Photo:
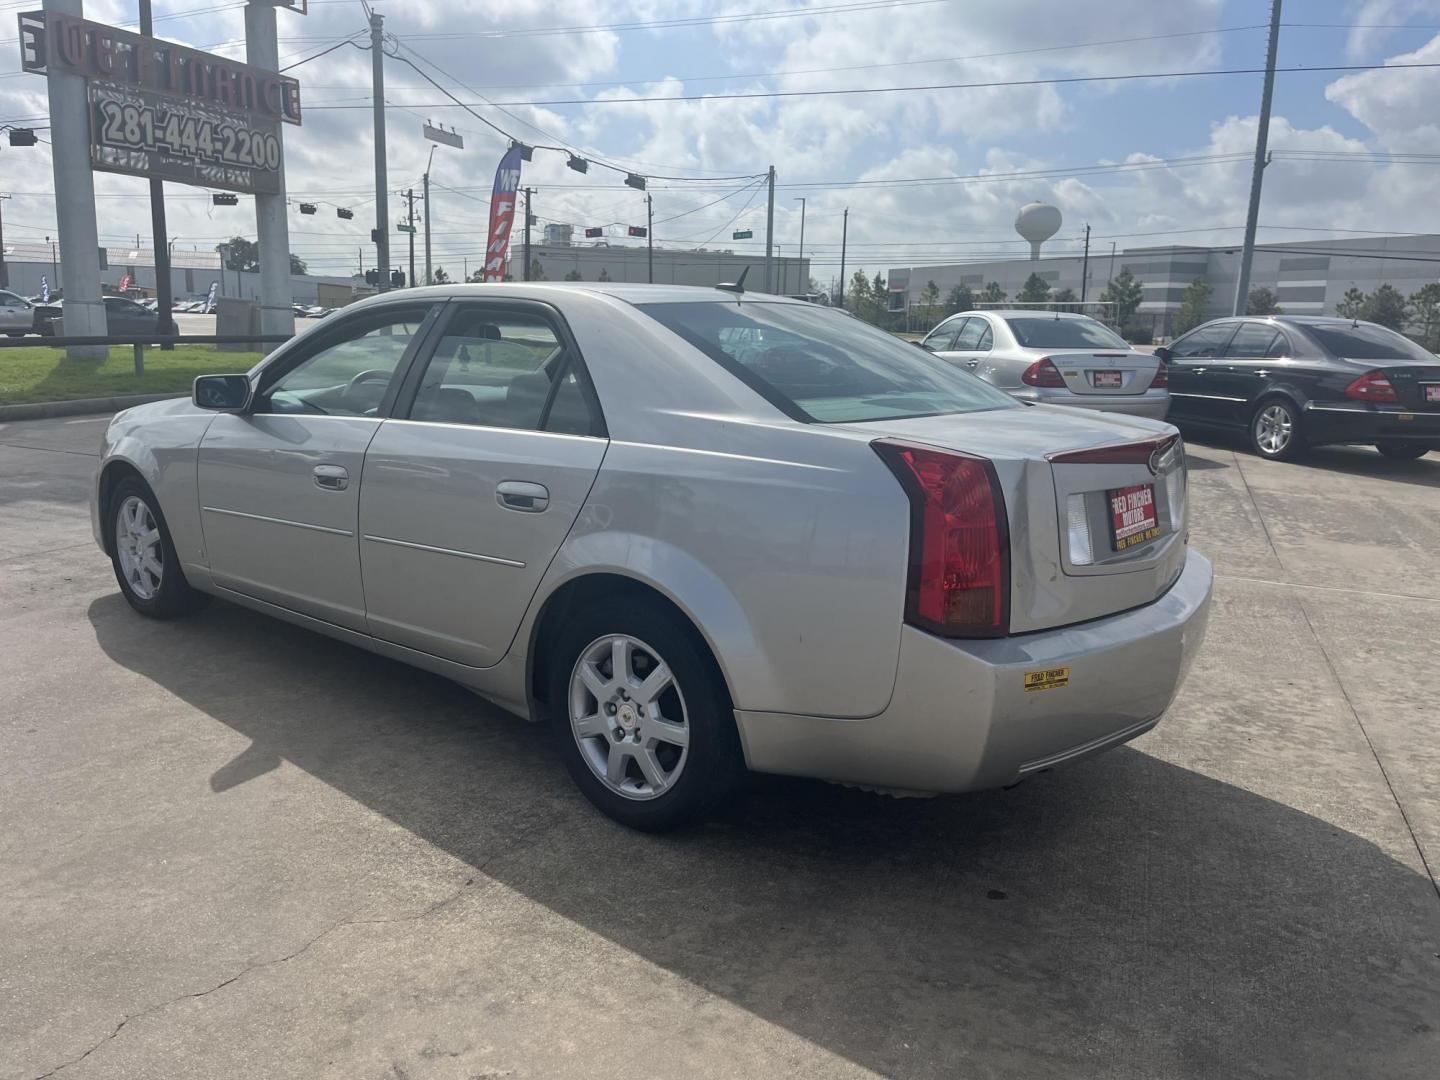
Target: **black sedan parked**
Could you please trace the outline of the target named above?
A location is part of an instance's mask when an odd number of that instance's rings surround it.
[[[1413,460],[1440,446],[1440,359],[1402,335],[1377,324],[1339,317],[1282,316],[1227,318],[1206,323],[1154,352],[1167,362],[1171,404],[1168,420],[1246,430],[1252,450],[1263,458],[1291,460],[1311,446],[1330,444],[1372,444],[1386,457]]]

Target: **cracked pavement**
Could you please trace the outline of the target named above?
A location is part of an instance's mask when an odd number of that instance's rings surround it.
[[[210,1077],[864,1077],[1433,1077],[1440,1050],[1440,794],[1440,456],[1397,464],[1365,450],[1326,450],[1304,466],[1261,462],[1223,442],[1191,441],[1193,539],[1219,571],[1209,640],[1168,719],[1130,747],[1004,792],[926,801],[891,800],[818,784],[762,778],[733,810],[688,835],[632,835],[597,815],[574,789],[540,732],[447,682],[221,603],[182,623],[150,624],[129,612],[91,539],[84,500],[103,417],[0,424],[0,1080]]]

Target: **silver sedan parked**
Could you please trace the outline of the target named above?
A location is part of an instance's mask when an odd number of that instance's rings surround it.
[[[1065,405],[1163,420],[1170,405],[1165,364],[1150,354],[1136,350],[1102,323],[1080,314],[1017,309],[962,312],[943,321],[921,343],[924,348],[968,369],[987,382],[1032,403]]]
[[[36,331],[36,315],[34,306],[27,300],[12,292],[0,289],[0,332],[10,336],[23,336]]]
[[[217,596],[460,681],[513,712],[549,724],[576,783],[602,811],[635,828],[664,829],[706,812],[747,768],[915,792],[954,792],[1001,786],[1120,744],[1153,727],[1174,696],[1205,633],[1211,565],[1188,547],[1184,450],[1175,429],[1153,421],[1021,404],[966,372],[833,310],[773,296],[675,286],[448,285],[383,295],[345,308],[284,345],[249,373],[197,378],[192,399],[143,405],[117,415],[105,433],[93,497],[93,527],[130,605],[144,616],[173,617]]]

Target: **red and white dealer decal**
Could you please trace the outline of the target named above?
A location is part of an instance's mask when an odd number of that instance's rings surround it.
[[[1154,485],[1144,484],[1108,491],[1112,516],[1113,549],[1120,551],[1156,538],[1160,534],[1154,500]]]

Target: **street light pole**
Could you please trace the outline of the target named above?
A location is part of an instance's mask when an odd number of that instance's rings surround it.
[[[1088,265],[1090,245],[1091,228],[1088,222],[1085,227],[1084,250],[1082,265],[1082,283],[1080,299],[1082,304],[1086,301],[1088,284]]]
[[[377,267],[379,274],[378,292],[388,291],[390,285],[390,267],[388,221],[388,183],[386,153],[386,131],[385,124],[383,15],[371,10],[369,19],[372,60],[372,87],[375,167]]]
[[[433,283],[432,270],[431,225],[430,172],[436,147],[432,146],[423,178],[423,194],[422,207],[424,230],[424,255],[425,283],[428,287]]]
[[[169,335],[175,332],[172,317],[173,301],[171,268],[167,253],[163,259],[159,252],[159,241],[167,235],[168,229],[164,199],[163,181],[157,178],[149,178],[149,189],[151,208],[153,246],[155,250],[156,291],[158,326],[160,333]],[[153,37],[152,0],[139,0],[139,32],[144,37]],[[173,343],[165,342],[161,344],[162,350],[173,351]]]
[[[764,268],[764,292],[772,292],[773,284],[772,250],[773,236],[775,173],[775,169],[772,164],[768,170],[768,192],[765,257]]]
[[[804,270],[804,258],[803,249],[804,243],[805,221],[806,205],[807,201],[806,197],[797,197],[796,201],[800,201],[802,205],[799,247],[798,252],[800,267],[803,275]],[[807,280],[802,283],[803,287],[801,291],[808,295],[809,291],[808,275],[806,275]]]
[[[1271,115],[1281,15],[1281,0],[1272,0],[1272,7],[1266,66],[1258,125],[1247,219],[1232,314],[1243,315],[1246,311],[1264,172],[1267,162],[1268,129]]]
[[[839,307],[844,308],[846,247],[848,232],[848,207],[846,207],[842,220],[842,246],[840,266],[839,291]]]
[[[653,247],[654,243],[653,226],[653,196],[647,192],[647,252],[648,282],[654,284]]]

